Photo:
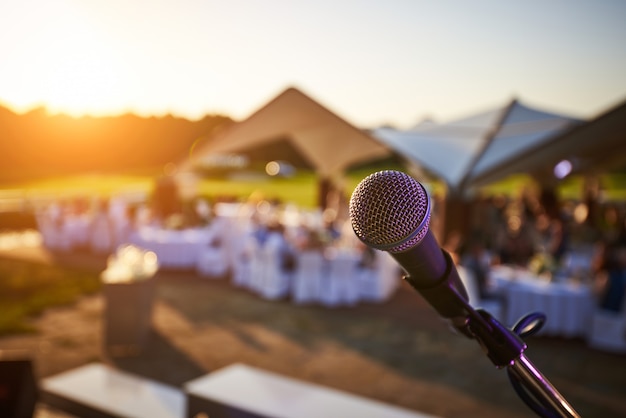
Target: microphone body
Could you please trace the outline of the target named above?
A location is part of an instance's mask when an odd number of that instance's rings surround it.
[[[357,187],[351,197],[349,210],[353,229],[360,240],[370,247],[388,252],[406,272],[405,280],[411,284],[437,311],[441,316],[449,319],[467,316],[468,297],[466,290],[448,253],[441,249],[429,228],[430,218],[430,201],[423,186],[405,173],[394,171],[381,171],[368,176]]]

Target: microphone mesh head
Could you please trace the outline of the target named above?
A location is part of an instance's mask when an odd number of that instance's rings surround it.
[[[405,173],[387,170],[378,172],[370,175],[361,181],[354,191],[350,199],[349,212],[353,229],[359,239],[367,245],[374,248],[394,253],[405,251],[420,243],[428,231],[430,219],[430,208],[428,195],[421,184]]]

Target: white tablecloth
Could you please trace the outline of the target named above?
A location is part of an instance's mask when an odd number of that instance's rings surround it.
[[[270,245],[269,240],[261,247],[253,236],[237,230],[237,224],[220,215],[209,227],[179,230],[169,230],[147,225],[131,235],[129,243],[156,253],[160,268],[195,269],[203,276],[222,278],[230,268],[233,276],[233,283],[242,287],[247,287],[267,298],[274,299],[290,296],[297,302],[320,302],[328,306],[353,305],[360,301],[381,302],[389,298],[401,281],[398,266],[388,253],[377,251],[373,265],[368,268],[357,267],[361,258],[360,252],[354,249],[340,248],[329,249],[319,256],[320,260],[314,268],[306,263],[300,265],[296,262],[295,271],[283,271],[280,245]],[[304,268],[316,270],[303,272]]]
[[[158,258],[159,266],[167,268],[176,268],[191,269],[195,268],[200,252],[205,249],[208,248],[214,236],[210,228],[201,228],[178,230],[168,230],[155,227],[146,226],[130,236],[129,243],[136,245],[147,250],[155,252]]]
[[[512,326],[523,316],[532,312],[542,312],[548,317],[540,334],[570,337],[583,337],[587,335],[595,304],[591,287],[587,285],[570,281],[558,282],[550,282],[544,278],[535,276],[527,270],[515,269],[504,267],[497,267],[492,270],[491,277],[495,290],[502,293],[506,299],[505,325]]]

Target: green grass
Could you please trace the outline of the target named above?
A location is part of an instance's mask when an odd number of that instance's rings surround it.
[[[78,196],[100,196],[105,197],[120,193],[135,193],[148,196],[152,193],[157,175],[126,175],[93,174],[62,177],[57,177],[34,181],[0,185],[0,197],[24,197],[28,198],[51,197],[62,198]],[[283,178],[263,176],[234,180],[217,177],[213,178],[209,177],[202,179],[197,185],[197,194],[211,198],[226,197],[233,197],[244,201],[252,196],[261,196],[267,199],[277,199],[286,203],[292,203],[305,208],[315,207],[317,200],[318,177],[313,173],[306,171],[299,171],[296,175],[290,178]],[[346,193],[350,194],[361,179],[374,170],[362,170],[349,174],[345,180],[345,187]]]
[[[316,198],[317,179],[312,173],[302,172],[291,178],[278,178],[260,177],[259,179],[249,180],[207,179],[202,180],[198,186],[198,193],[203,196],[216,197],[231,196],[241,199],[247,199],[253,196],[259,196],[268,199],[277,199],[285,203],[293,203],[302,207],[315,207]]]
[[[528,188],[534,191],[538,191],[538,186],[530,176],[520,174],[511,176],[505,179],[487,186],[482,187],[480,190],[489,195],[501,194],[511,197],[517,197],[524,188]],[[602,189],[602,199],[608,201],[626,201],[626,174],[620,173],[612,173],[599,176]],[[580,200],[583,194],[585,178],[582,176],[572,176],[562,181],[558,186],[558,193],[561,198],[571,200]]]
[[[128,174],[124,175],[98,174],[51,178],[42,180],[0,185],[0,199],[4,196],[40,197],[97,196],[108,196],[118,193],[129,193],[149,196],[153,189],[157,172],[149,173]],[[213,198],[226,196],[244,200],[254,195],[296,204],[304,208],[314,207],[317,201],[317,190],[318,178],[314,173],[300,170],[293,178],[272,178],[264,176],[234,180],[207,177],[197,184],[197,194]],[[502,194],[513,197],[518,196],[521,190],[529,187],[536,190],[536,186],[528,175],[516,175],[480,189],[485,194]],[[626,174],[619,173],[601,176],[601,181],[604,188],[602,197],[606,200],[626,200]],[[584,178],[580,177],[572,177],[562,182],[559,188],[560,195],[567,199],[579,199],[582,195]],[[354,170],[347,174],[344,180],[344,188],[348,198],[356,185],[367,175],[380,169],[399,167],[380,167],[376,166]],[[424,181],[436,193],[443,193],[446,187],[441,181]]]
[[[34,316],[53,306],[65,305],[73,303],[82,295],[97,292],[101,286],[98,273],[72,270],[58,266],[45,265],[18,260],[0,259],[0,335],[4,335],[36,331],[29,320]]]
[[[136,192],[143,193],[147,193],[152,189],[155,176],[147,175],[88,174],[83,175],[79,175],[55,177],[25,182],[19,182],[1,185],[5,193],[15,192],[19,192],[26,196],[39,196],[53,195],[61,197],[80,195],[86,195],[109,196],[115,193]]]

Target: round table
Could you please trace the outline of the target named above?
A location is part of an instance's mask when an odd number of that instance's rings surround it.
[[[503,295],[506,299],[505,325],[512,326],[523,316],[532,312],[542,312],[547,316],[547,320],[540,332],[543,335],[551,335],[567,337],[585,337],[588,331],[595,304],[592,288],[585,284],[569,280],[554,282],[533,274],[529,270],[504,266],[495,266],[491,272],[491,280],[495,291]]]

